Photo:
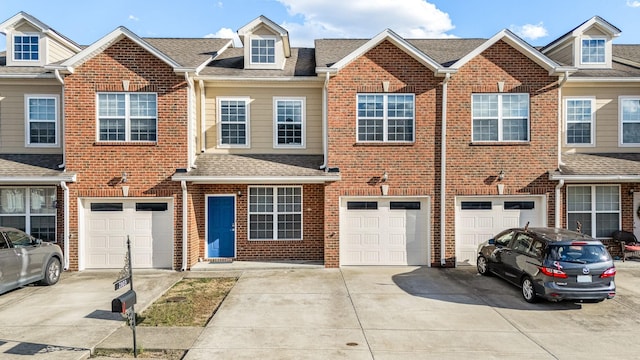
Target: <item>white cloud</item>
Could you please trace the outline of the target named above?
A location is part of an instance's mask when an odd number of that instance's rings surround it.
[[[139,21],[139,18],[133,15],[129,15],[128,19],[134,21]]]
[[[320,38],[370,38],[387,28],[406,38],[431,38],[454,37],[446,33],[454,29],[448,14],[438,9],[435,5],[423,0],[304,0],[276,0],[284,5],[291,16],[302,18],[302,22],[287,22],[281,25],[291,33],[292,46],[313,46],[313,40]]]
[[[222,1],[218,1],[216,5],[218,8],[223,8],[223,3]]]
[[[512,25],[510,28],[515,34],[525,39],[530,40],[535,40],[543,37],[548,36],[548,33],[542,22],[536,24],[527,24],[520,26]]]
[[[640,7],[640,1],[636,0],[632,1],[631,0],[627,0],[627,6],[631,7],[636,8]]]
[[[229,38],[233,39],[235,47],[239,47],[243,45],[242,44],[236,32],[229,28],[222,28],[217,31],[218,32],[208,34],[203,37],[208,38]]]

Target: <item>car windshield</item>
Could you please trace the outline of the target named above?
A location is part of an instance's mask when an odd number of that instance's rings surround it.
[[[573,244],[569,245],[554,245],[549,247],[549,258],[553,261],[557,261],[586,264],[602,262],[611,260],[610,256],[603,245],[593,244]]]

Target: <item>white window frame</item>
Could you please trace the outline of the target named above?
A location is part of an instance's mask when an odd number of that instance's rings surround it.
[[[25,128],[25,146],[29,147],[50,148],[59,147],[60,141],[59,111],[60,97],[56,94],[24,94]],[[32,120],[30,117],[30,105],[29,103],[31,99],[52,99],[55,103],[55,118],[52,120]],[[30,130],[31,123],[50,123],[54,122],[55,139],[54,143],[31,143]]]
[[[529,93],[471,93],[471,138],[473,143],[527,143],[531,142],[531,97]],[[503,115],[502,105],[504,96],[510,96],[513,95],[526,95],[528,100],[527,114],[526,118],[527,122],[527,140],[504,140],[504,131],[503,129],[505,117]],[[497,118],[498,122],[497,126],[498,134],[498,140],[474,140],[474,121],[486,119],[485,117],[474,117],[473,111],[474,99],[473,101],[474,95],[497,95],[498,99],[497,109],[498,111]],[[495,117],[491,117],[488,119],[492,119]],[[508,119],[513,119],[509,117]]]
[[[356,142],[365,144],[370,143],[374,144],[377,143],[406,144],[410,144],[415,143],[416,135],[416,103],[415,94],[407,93],[356,93],[356,110]],[[412,140],[389,140],[389,127],[388,98],[391,95],[411,96],[413,103],[412,130]],[[361,119],[378,119],[374,118],[364,117],[360,118],[358,114],[358,106],[359,102],[358,98],[360,95],[367,96],[365,95],[379,96],[383,96],[383,118],[382,116],[383,124],[383,140],[360,140],[359,134],[359,123]]]
[[[250,64],[255,65],[274,65],[277,63],[277,59],[278,55],[276,49],[278,42],[276,36],[266,35],[251,35],[249,43],[249,58]],[[274,42],[273,50],[274,54],[273,55],[273,62],[259,62],[261,61],[254,62],[253,57],[253,40],[269,40]]]
[[[619,147],[639,147],[640,143],[624,143],[624,123],[634,123],[639,124],[640,120],[631,120],[631,121],[623,119],[623,110],[624,104],[623,104],[625,100],[633,100],[640,101],[640,96],[619,96],[618,100],[619,128]]]
[[[12,61],[17,62],[21,62],[35,64],[43,61],[42,37],[37,33],[16,33],[11,36],[11,51]],[[37,51],[38,58],[37,60],[29,59],[16,59],[15,41],[16,37],[38,37],[38,53]],[[9,51],[9,49],[6,50]]]
[[[306,116],[306,97],[273,97],[273,148],[288,149],[306,149],[306,125],[307,121]],[[278,144],[278,101],[296,101],[301,103],[301,144]]]
[[[595,146],[596,113],[596,97],[564,97],[564,124],[565,128],[564,143],[569,146],[576,147],[591,147]],[[569,108],[568,103],[573,100],[588,101],[591,103],[591,119],[589,123],[590,125],[590,139],[589,143],[570,143],[568,140],[568,127],[569,123],[568,116],[568,110]],[[570,123],[583,123],[578,121],[574,121]]]
[[[54,219],[54,236],[55,242],[58,242],[57,237],[57,229],[58,224],[57,217],[57,191],[56,187],[46,186],[33,186],[29,187],[21,186],[8,186],[6,187],[0,187],[0,190],[20,190],[24,191],[24,211],[20,212],[0,212],[0,216],[5,217],[14,217],[25,218],[25,232],[31,235],[32,221],[32,217],[49,217]],[[32,196],[32,190],[53,190],[55,198],[50,205],[52,207],[50,212],[34,213],[32,209],[38,200]],[[0,191],[0,204],[5,204],[3,203],[9,199],[4,199],[4,194]],[[41,202],[38,206],[42,206]]]
[[[95,98],[96,104],[95,108],[96,122],[96,141],[102,143],[117,143],[122,142],[145,143],[157,143],[159,138],[159,131],[158,94],[154,92],[97,92]],[[99,95],[109,94],[125,95],[125,113],[124,117],[125,123],[125,140],[100,140],[100,134]],[[156,99],[155,104],[156,105],[155,112],[155,128],[156,140],[131,140],[131,119],[149,119],[152,117],[141,116],[143,117],[133,117],[130,113],[130,103],[131,105],[130,96],[131,94],[138,95],[154,95]],[[104,118],[121,118],[123,117],[111,116],[107,116]]]
[[[607,52],[608,50],[607,42],[607,38],[603,36],[582,36],[579,41],[579,54],[578,52],[579,61],[581,65],[603,65],[607,64],[607,60],[608,56]],[[584,61],[583,55],[583,51],[584,41],[589,41],[594,40],[603,41],[604,59],[602,62],[596,62]]]
[[[216,113],[217,119],[217,146],[220,148],[251,148],[250,141],[251,138],[250,133],[250,97],[246,96],[241,97],[216,97],[216,105],[217,109]],[[222,144],[222,120],[221,105],[223,101],[243,101],[245,104],[245,144]],[[242,122],[229,122],[235,124],[239,124]]]
[[[247,237],[248,241],[300,241],[304,240],[304,190],[302,186],[249,186],[247,193]],[[278,238],[278,216],[284,214],[300,214],[300,238],[292,239],[282,239]],[[255,214],[258,215],[262,214],[273,215],[273,237],[270,239],[251,239],[251,215]],[[273,195],[272,212],[251,212],[251,188],[269,188],[273,189]],[[300,189],[300,212],[278,212],[277,208],[278,206],[278,189],[284,189],[293,188]]]
[[[566,214],[567,222],[569,222],[569,214],[590,214],[591,221],[592,225],[591,232],[586,234],[596,238],[597,228],[597,214],[604,214],[617,213],[618,217],[618,228],[622,223],[621,214],[622,216],[622,202],[623,202],[620,190],[620,185],[596,184],[595,185],[589,184],[578,184],[574,185],[567,185],[567,193]],[[590,197],[591,209],[590,210],[570,211],[568,189],[575,187],[590,187],[591,189]],[[617,189],[618,197],[618,210],[597,210],[597,194],[596,187],[609,187]],[[576,228],[577,224],[568,223],[566,228],[572,229]],[[609,235],[597,237],[600,238],[608,238]],[[583,233],[586,229],[582,229]]]

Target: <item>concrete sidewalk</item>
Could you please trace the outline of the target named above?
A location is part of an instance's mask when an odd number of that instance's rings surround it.
[[[115,331],[123,326],[124,322],[120,314],[111,312],[111,300],[126,289],[115,291],[113,283],[117,278],[119,271],[86,271],[82,272],[63,273],[61,281],[57,285],[49,287],[39,286],[29,286],[1,295],[0,301],[0,359],[25,359],[26,355],[31,359],[50,359],[71,360],[89,358],[92,349]],[[138,295],[137,300],[136,311],[141,311],[154,301],[171,286],[183,277],[183,273],[168,271],[134,271],[134,287]]]

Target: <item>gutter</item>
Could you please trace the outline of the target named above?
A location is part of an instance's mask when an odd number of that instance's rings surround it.
[[[200,143],[201,141],[200,148],[201,146],[200,152],[202,153],[206,151],[206,146],[205,141],[206,137],[206,133],[205,118],[206,120],[205,111],[206,113],[205,104],[206,99],[204,87],[204,81],[199,79],[198,86],[199,84],[200,96]]]
[[[190,78],[188,72],[185,72],[185,80],[188,86],[187,89],[187,124],[188,122],[187,131],[187,149],[188,153],[187,162],[188,168],[191,168],[193,163],[193,128],[194,126],[193,121],[194,117],[193,113],[194,107],[192,102],[195,97],[193,93],[194,89],[194,84],[193,79]]]
[[[561,194],[561,190],[565,183],[564,179],[560,179],[558,184],[555,188],[555,227],[557,228],[561,228],[561,217],[560,213],[561,207],[561,200],[560,202]]]
[[[323,183],[336,181],[340,181],[341,177],[339,173],[335,175],[303,176],[296,177],[294,176],[287,177],[281,176],[199,176],[177,175],[172,176],[171,181],[188,181],[194,184],[253,184],[257,183],[266,184],[304,184]]]
[[[182,197],[182,264],[181,271],[186,271],[188,266],[188,225],[187,227],[188,215],[187,207],[188,205],[187,192],[187,188],[186,181],[181,181]]]
[[[440,198],[440,251],[441,249],[440,258],[440,264],[442,268],[446,265],[446,231],[445,233],[446,225],[446,140],[447,118],[447,99],[448,83],[451,77],[451,73],[446,73],[445,77],[442,83],[443,90],[442,101],[442,118],[441,141],[441,175]]]
[[[60,186],[63,190],[64,207],[63,212],[63,228],[64,250],[64,270],[68,270],[70,266],[69,253],[70,249],[70,245],[69,243],[70,239],[69,230],[69,189],[65,181],[61,181]]]
[[[562,89],[564,85],[568,80],[569,76],[569,71],[565,71],[563,78],[559,81],[558,90],[558,112],[557,110],[558,118],[558,122],[557,133],[558,131],[557,146],[558,152],[557,156],[557,160],[558,168],[562,162],[561,153],[562,155],[562,130],[563,126],[562,105]]]
[[[323,148],[323,156],[324,160],[322,165],[320,167],[321,170],[325,169],[328,165],[328,87],[331,73],[327,72],[323,87],[322,98],[323,105],[322,110],[322,126]]]
[[[55,68],[54,72],[55,76],[58,81],[62,85],[60,105],[59,104],[61,114],[60,119],[60,126],[59,133],[55,135],[58,135],[61,143],[62,148],[63,160],[62,164],[58,164],[58,168],[63,169],[66,167],[66,139],[63,138],[65,122],[64,102],[65,92],[65,87],[64,80],[60,74],[59,70]]]

